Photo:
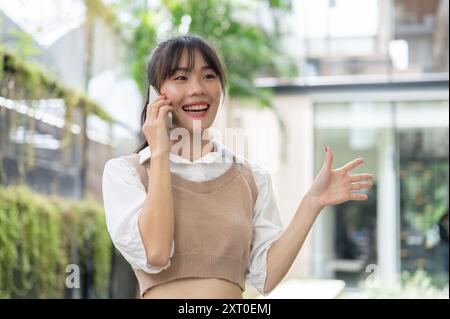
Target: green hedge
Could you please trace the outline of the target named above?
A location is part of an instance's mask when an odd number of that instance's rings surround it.
[[[70,296],[70,291],[66,286],[66,279],[69,274],[65,271],[68,264],[79,264],[81,274],[85,273],[85,263],[88,259],[92,261],[94,272],[93,278],[94,296],[100,298],[108,298],[108,291],[111,261],[111,242],[106,227],[103,208],[99,203],[92,201],[73,201],[53,196],[45,196],[37,193],[24,186],[0,187],[0,298],[64,298]],[[80,277],[81,289],[84,281]]]

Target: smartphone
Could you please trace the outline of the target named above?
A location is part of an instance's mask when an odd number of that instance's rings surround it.
[[[149,87],[149,102],[151,102],[155,100],[159,95],[158,91],[151,85]],[[172,129],[173,123],[173,116],[171,111],[169,111],[168,114],[167,122],[167,126],[169,133]]]

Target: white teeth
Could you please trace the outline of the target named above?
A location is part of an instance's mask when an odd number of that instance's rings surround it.
[[[184,105],[183,110],[188,111],[195,111],[206,110],[208,107],[208,105],[194,105],[192,106],[185,106]]]

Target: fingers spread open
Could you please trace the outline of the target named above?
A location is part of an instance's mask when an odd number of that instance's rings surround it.
[[[356,182],[367,179],[372,180],[373,180],[373,175],[368,173],[364,173],[366,174],[359,174],[351,176],[350,177],[350,181],[352,182]]]
[[[342,167],[343,170],[347,172],[351,171],[352,170],[356,167],[364,162],[363,158],[358,158],[348,163]]]
[[[364,194],[355,193],[351,193],[350,198],[352,200],[361,201],[366,200],[368,199],[368,195]]]
[[[352,183],[351,186],[351,190],[355,190],[368,189],[372,188],[373,184],[372,182],[360,182],[358,183]]]

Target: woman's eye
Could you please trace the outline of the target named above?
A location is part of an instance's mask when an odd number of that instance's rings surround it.
[[[180,80],[178,79],[183,80],[187,78],[184,76],[179,76],[174,79],[176,80]],[[181,78],[183,79],[180,79]]]
[[[211,79],[217,77],[213,74],[208,74],[204,76],[207,77],[209,79]]]

